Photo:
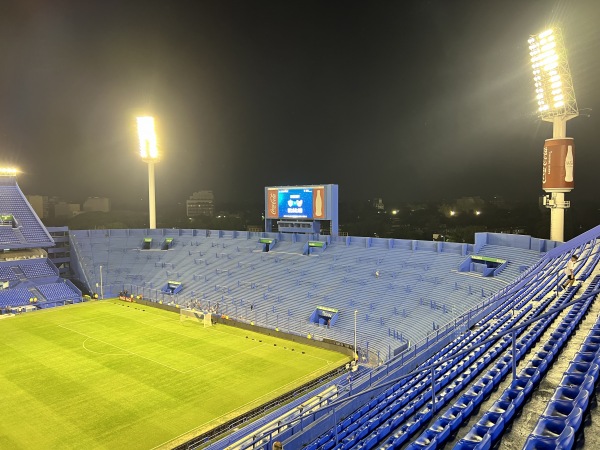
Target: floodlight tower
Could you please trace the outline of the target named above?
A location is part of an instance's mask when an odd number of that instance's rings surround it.
[[[564,210],[570,207],[570,202],[565,200],[565,194],[574,188],[573,174],[574,158],[574,139],[566,137],[566,122],[579,114],[562,34],[560,28],[550,28],[537,35],[529,36],[529,46],[538,107],[538,115],[541,120],[551,122],[553,126],[553,138],[545,141],[543,156],[543,168],[542,189],[550,195],[544,196],[544,205],[551,209],[551,222],[550,239],[557,241],[564,241]]]
[[[149,201],[149,229],[156,229],[155,184],[154,164],[159,161],[159,157],[153,117],[137,117],[137,124],[140,147],[140,155],[143,161],[148,164]]]

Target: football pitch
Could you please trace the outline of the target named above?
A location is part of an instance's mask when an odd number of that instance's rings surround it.
[[[150,307],[113,300],[107,300],[50,309],[0,320],[0,390],[2,409],[0,416],[0,448],[20,449],[71,448],[143,449],[164,448],[205,431],[311,380],[349,360],[342,354],[222,325],[204,328],[202,324],[190,321],[181,322],[178,314]]]

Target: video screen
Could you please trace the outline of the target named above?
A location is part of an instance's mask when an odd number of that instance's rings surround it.
[[[313,219],[313,189],[280,189],[278,192],[278,200],[279,218],[302,218]]]

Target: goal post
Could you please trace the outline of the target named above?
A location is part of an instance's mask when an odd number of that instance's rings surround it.
[[[181,308],[180,311],[180,322],[193,322],[201,324],[205,327],[209,327],[212,326],[212,314],[205,312],[192,309],[185,309]]]

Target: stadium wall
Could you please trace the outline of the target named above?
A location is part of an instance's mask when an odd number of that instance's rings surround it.
[[[526,235],[517,235],[498,233],[491,233],[484,232],[480,233],[475,233],[475,238],[474,251],[479,252],[484,245],[494,245],[538,251],[542,253],[547,252],[557,247],[561,243],[556,241],[536,238]]]
[[[216,237],[226,239],[248,239],[271,238],[283,242],[297,242],[322,241],[328,244],[332,242],[341,243],[347,246],[356,245],[366,248],[394,248],[410,250],[431,251],[441,253],[451,253],[463,255],[479,251],[485,244],[532,250],[540,252],[548,252],[562,243],[550,240],[536,238],[526,235],[515,235],[499,233],[475,233],[475,244],[384,238],[379,238],[348,236],[334,236],[314,234],[301,234],[289,233],[194,229],[108,229],[106,230],[80,230],[75,233],[84,233],[89,237],[127,237],[131,236],[150,237],[172,237],[183,236]]]
[[[354,350],[351,346],[340,342],[329,340],[329,342],[316,340],[305,337],[271,329],[234,320],[221,317],[213,316],[216,319],[217,323],[263,334],[302,344],[313,346],[341,353],[353,358]]]
[[[141,299],[134,299],[133,303],[156,308],[172,312],[179,314],[180,310],[178,307],[170,305],[158,303],[156,302],[148,301]]]

